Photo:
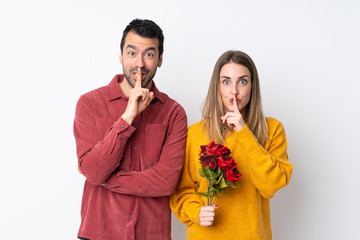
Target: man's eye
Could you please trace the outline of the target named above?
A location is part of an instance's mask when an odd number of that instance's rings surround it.
[[[129,57],[130,56],[134,56],[135,54],[135,52],[128,52]]]
[[[144,56],[149,57],[153,57],[155,55],[151,53],[146,53],[146,55]]]

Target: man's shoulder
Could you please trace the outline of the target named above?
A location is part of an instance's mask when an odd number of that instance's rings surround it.
[[[158,96],[157,96],[160,101],[160,103],[164,104],[167,108],[178,109],[185,112],[184,108],[182,107],[180,103],[179,103],[174,99],[170,97],[165,93],[160,91],[158,91]]]
[[[107,91],[108,86],[104,86],[87,92],[81,95],[78,101],[79,102],[86,102],[91,101],[91,102],[106,98],[108,94],[108,89]]]
[[[81,95],[79,101],[103,101],[109,99],[110,95],[110,88],[114,88],[113,86],[117,80],[118,75],[115,75],[115,76],[108,85],[103,86],[89,91]]]
[[[179,104],[179,105],[181,104],[177,103],[177,101],[170,97],[165,93],[160,91],[159,90],[156,97],[160,100],[161,103],[166,104],[171,104],[169,105],[175,104]]]
[[[164,93],[159,91],[157,91],[155,96],[157,99],[156,98],[156,103],[151,108],[151,112],[156,114],[159,118],[161,118],[163,122],[170,124],[177,123],[182,125],[186,130],[187,128],[187,117],[185,109],[175,100]]]
[[[106,85],[107,86],[103,86],[89,91],[83,94],[83,95],[88,97],[91,98],[96,96],[100,94],[101,95],[107,94],[108,92],[108,88],[110,88]]]

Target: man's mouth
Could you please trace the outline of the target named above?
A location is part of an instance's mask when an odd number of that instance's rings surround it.
[[[132,77],[136,82],[137,79],[138,71],[137,67],[136,69],[132,69],[130,70]],[[145,80],[149,71],[146,69],[142,69],[141,75],[141,79],[142,81]]]
[[[136,81],[138,76],[138,72],[137,71],[133,71],[135,72],[132,72],[132,76],[135,81]],[[142,72],[141,75],[142,80],[141,78],[142,81],[146,76],[146,73]]]

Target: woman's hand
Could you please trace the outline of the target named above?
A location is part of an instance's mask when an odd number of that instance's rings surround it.
[[[231,110],[233,111],[229,111],[223,116],[221,116],[222,124],[223,124],[226,122],[230,129],[234,130],[236,132],[241,130],[246,124],[238,108],[237,101],[237,97],[235,94],[235,97],[233,101],[232,109]]]
[[[200,225],[205,227],[210,226],[213,224],[215,215],[215,209],[217,209],[217,206],[215,205],[211,206],[207,206],[201,207],[199,215],[200,223]]]

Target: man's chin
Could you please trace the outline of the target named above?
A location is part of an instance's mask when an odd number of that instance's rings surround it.
[[[150,80],[146,80],[142,82],[142,87],[145,88],[150,84],[151,87],[151,85],[152,79],[148,79]]]
[[[133,83],[128,76],[124,74],[124,77],[130,86],[133,88],[135,87],[135,80],[133,80]]]

